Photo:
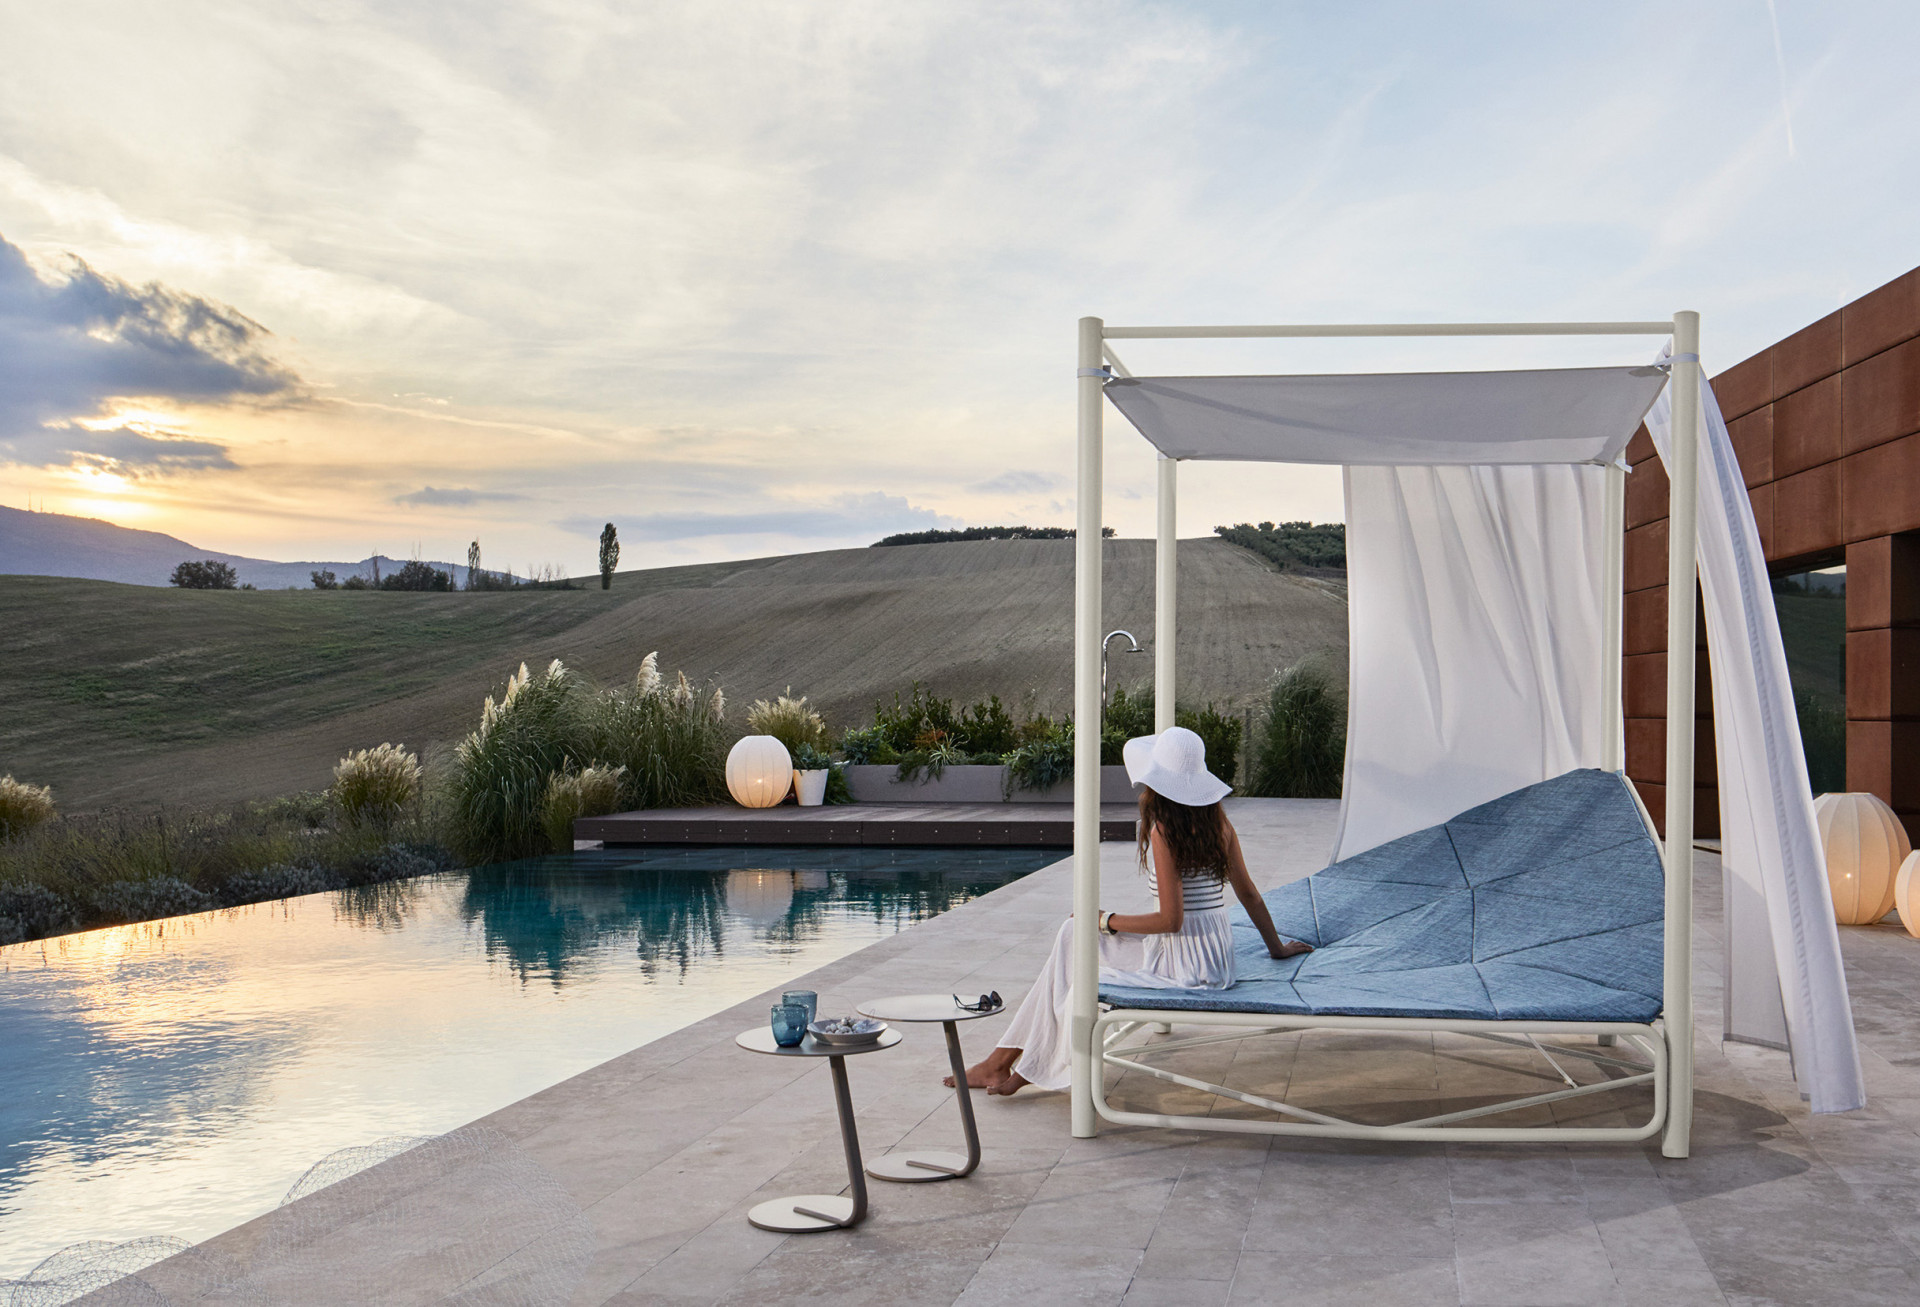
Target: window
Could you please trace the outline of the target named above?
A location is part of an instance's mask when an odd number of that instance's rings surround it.
[[[1846,567],[1838,565],[1774,575],[1772,586],[1813,794],[1846,790],[1846,705],[1845,690],[1846,602]]]

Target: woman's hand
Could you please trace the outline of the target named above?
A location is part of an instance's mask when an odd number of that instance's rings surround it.
[[[1279,942],[1276,948],[1276,944],[1270,944],[1268,949],[1270,957],[1276,960],[1283,960],[1314,951],[1312,946],[1303,941],[1292,940]]]

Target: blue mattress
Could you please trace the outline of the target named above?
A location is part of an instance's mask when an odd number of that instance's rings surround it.
[[[1260,1013],[1527,1020],[1648,1022],[1661,1011],[1664,877],[1659,855],[1624,779],[1612,773],[1581,769],[1516,791],[1442,823],[1385,844],[1264,895],[1279,933],[1315,944],[1315,952],[1282,961],[1272,959],[1241,908],[1233,906],[1237,983],[1227,990],[1146,989],[1102,986],[1101,1001],[1118,1007]]]

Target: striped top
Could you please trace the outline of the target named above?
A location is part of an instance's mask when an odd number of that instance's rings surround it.
[[[1209,875],[1182,876],[1183,907],[1186,912],[1224,908],[1226,882]],[[1158,895],[1157,872],[1149,870],[1149,882],[1153,885],[1156,899]]]

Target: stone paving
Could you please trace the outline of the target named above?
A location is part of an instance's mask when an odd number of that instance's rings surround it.
[[[1646,1146],[1392,1145],[1108,1128],[1091,1140],[1070,1139],[1066,1095],[1028,1091],[1010,1100],[976,1098],[985,1160],[970,1180],[906,1186],[873,1183],[871,1218],[856,1231],[785,1237],[749,1227],[745,1211],[767,1198],[846,1186],[826,1065],[747,1055],[731,1043],[738,1030],[764,1021],[771,996],[755,999],[575,1077],[489,1117],[559,1178],[592,1218],[599,1248],[575,1304],[787,1303],[886,1304],[1259,1304],[1918,1303],[1920,1294],[1920,945],[1892,926],[1843,930],[1872,1103],[1861,1112],[1813,1118],[1798,1098],[1783,1053],[1719,1041],[1717,860],[1703,852],[1698,876],[1697,1109],[1693,1157],[1671,1162]],[[1360,1114],[1410,1115],[1413,1104],[1551,1089],[1556,1077],[1536,1054],[1450,1037],[1379,1037],[1320,1032],[1177,1054],[1201,1074],[1284,1088],[1297,1101]],[[1013,1002],[1027,988],[1068,905],[1065,862],[812,973],[826,1012],[892,993],[999,990]],[[862,1143],[869,1156],[899,1145],[953,1147],[960,1138],[938,1027],[911,1027],[900,1047],[848,1062]],[[1317,869],[1331,840],[1334,803],[1231,800],[1257,878],[1267,887]],[[1599,1123],[1644,1115],[1647,1090],[1633,1089],[1534,1110]],[[1145,898],[1127,845],[1103,849],[1108,907]],[[1189,1091],[1134,1075],[1115,1094],[1131,1106],[1208,1103]],[[970,1056],[985,1054],[1006,1017],[961,1026]]]

